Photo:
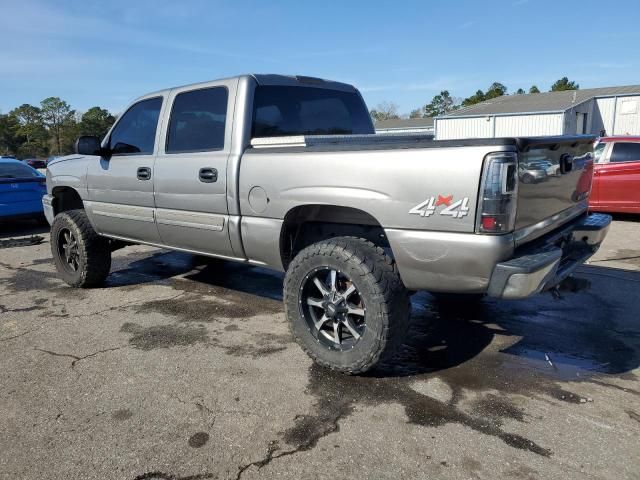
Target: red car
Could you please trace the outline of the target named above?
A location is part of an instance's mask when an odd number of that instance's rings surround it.
[[[625,213],[640,213],[640,137],[602,137],[595,145],[595,163],[592,190],[590,200],[590,210],[595,211]]]

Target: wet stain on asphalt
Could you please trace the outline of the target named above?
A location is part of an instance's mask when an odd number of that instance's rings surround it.
[[[31,264],[26,266],[16,267],[1,263],[0,265],[14,272],[12,277],[7,280],[4,285],[10,292],[16,293],[49,291],[54,293],[58,298],[65,299],[83,300],[87,298],[87,294],[80,289],[70,287],[62,283],[55,272],[35,270],[29,267],[38,265],[43,263],[48,264],[52,264],[52,259],[44,259],[47,261],[35,261]],[[41,305],[48,300],[40,297],[33,301],[35,305]]]
[[[525,418],[524,410],[518,407],[506,398],[493,394],[489,393],[475,400],[472,407],[472,414],[477,417],[481,417],[489,419],[497,425],[502,425],[502,419],[512,419],[521,422],[525,422]]]
[[[640,424],[640,414],[637,413],[631,410],[627,410],[626,412],[629,417],[637,422],[639,422]]]
[[[45,272],[31,269],[27,267],[12,267],[8,265],[1,265],[14,272],[12,277],[7,279],[4,286],[9,291],[15,293],[21,293],[33,291],[39,291],[53,289],[57,283],[57,275],[52,272]]]
[[[31,237],[18,238],[0,239],[0,249],[7,248],[11,248],[29,246],[41,244],[45,237],[32,235]]]
[[[147,283],[165,283],[172,277],[189,272],[196,266],[195,257],[183,253],[161,250],[150,255],[149,252],[132,252],[125,255],[120,254],[114,255],[111,272],[105,283],[106,288],[119,287],[125,289],[136,289],[139,285]]]
[[[289,344],[293,344],[293,338],[289,335],[281,335],[269,333],[263,333],[251,339],[251,343],[245,343],[233,345],[229,345],[222,342],[217,339],[212,339],[210,343],[215,346],[224,350],[227,355],[242,357],[250,357],[254,359],[278,353],[287,349]]]
[[[516,395],[538,399],[559,406],[563,403],[575,404],[574,409],[590,401],[564,387],[565,382],[599,382],[598,378],[615,375],[619,378],[635,377],[630,371],[640,365],[640,343],[636,337],[617,333],[622,330],[615,322],[635,317],[620,315],[615,305],[595,294],[572,298],[571,304],[545,296],[522,302],[498,302],[486,300],[478,304],[459,305],[439,304],[427,294],[417,294],[412,301],[414,311],[407,341],[393,360],[364,376],[350,377],[335,373],[314,365],[310,367],[307,393],[315,397],[315,407],[311,413],[296,418],[292,427],[282,433],[283,441],[302,450],[312,448],[320,438],[338,429],[339,421],[352,413],[357,405],[378,405],[384,403],[402,404],[409,423],[435,428],[454,422],[501,440],[509,446],[547,457],[553,454],[549,448],[521,435],[507,431],[506,422],[536,422],[509,397]]]
[[[33,259],[30,264],[34,266],[39,265],[53,265],[53,259],[50,257],[44,257],[46,258],[41,258]]]
[[[112,415],[112,419],[119,421],[124,421],[130,419],[133,415],[133,414],[130,409],[124,408],[122,409],[116,410]]]
[[[163,325],[155,325],[148,327],[144,327],[134,323],[128,322],[123,324],[120,330],[121,332],[132,334],[128,342],[134,347],[145,351],[162,348],[168,348],[180,346],[189,346],[198,343],[204,343],[208,341],[208,335],[205,327],[201,325],[177,325],[173,324]]]
[[[176,475],[163,472],[155,471],[150,472],[146,472],[142,474],[136,476],[133,480],[202,480],[207,479],[218,478],[218,476],[211,473],[205,473],[183,476]]]
[[[210,437],[208,433],[204,432],[197,432],[190,437],[188,441],[188,445],[193,448],[200,448],[204,446],[209,441]]]
[[[247,345],[225,346],[220,345],[225,351],[229,355],[244,357],[251,357],[255,359],[261,357],[271,355],[286,350],[287,347],[281,346],[263,346],[263,347],[252,345]]]
[[[13,308],[9,308],[4,305],[0,304],[0,313],[22,313],[45,309],[44,308],[44,307],[36,305],[35,305],[28,307]]]
[[[214,322],[222,318],[246,318],[261,315],[282,313],[283,309],[281,301],[282,287],[282,276],[256,267],[240,266],[201,257],[196,257],[175,252],[159,252],[150,256],[137,253],[118,258],[117,264],[123,267],[111,274],[107,282],[107,287],[136,287],[140,284],[150,282],[167,284],[186,295],[167,300],[155,300],[131,307],[138,313],[151,311],[175,317],[184,322]]]
[[[563,408],[579,408],[586,400],[570,390],[569,382],[588,382],[599,383],[633,393],[628,389],[600,380],[609,377],[636,380],[630,371],[640,365],[640,337],[637,327],[620,318],[640,317],[640,306],[600,296],[587,279],[579,278],[561,285],[561,301],[543,295],[523,302],[484,301],[480,304],[451,306],[437,303],[427,294],[417,294],[413,299],[414,312],[408,340],[394,359],[365,376],[349,377],[331,372],[314,365],[310,368],[307,391],[315,400],[313,411],[296,417],[291,427],[281,432],[282,440],[295,449],[276,453],[279,447],[270,448],[266,462],[285,454],[313,448],[322,437],[338,430],[340,420],[352,414],[359,405],[400,404],[409,423],[427,427],[461,424],[473,430],[496,438],[513,447],[546,457],[553,455],[548,446],[511,431],[517,423],[535,423],[513,397],[537,398]],[[291,340],[287,335],[251,338],[251,344],[225,345],[217,338],[209,339],[206,327],[191,322],[209,323],[222,318],[243,318],[282,312],[282,276],[249,266],[214,263],[206,264],[180,253],[143,254],[122,260],[128,265],[117,272],[107,286],[134,287],[145,282],[164,283],[186,294],[172,300],[151,301],[134,308],[136,312],[159,312],[176,318],[177,324],[144,326],[128,322],[120,330],[131,335],[130,345],[143,350],[207,343],[224,349],[227,354],[255,357],[281,352]],[[42,282],[41,272],[20,269],[22,276],[18,283]],[[437,395],[431,390],[434,379],[444,385],[443,394]],[[590,266],[584,270],[609,275],[604,268]],[[640,421],[638,412],[627,410],[630,419]],[[236,324],[224,326],[225,331],[239,330]],[[525,477],[536,472],[520,472]],[[52,273],[43,282],[51,282]]]
[[[348,377],[313,365],[310,370],[310,381],[307,392],[317,397],[314,414],[302,416],[295,421],[295,425],[283,433],[283,438],[288,444],[308,448],[314,447],[318,440],[327,434],[338,430],[338,421],[352,413],[356,404],[375,405],[382,403],[397,403],[403,406],[409,423],[429,427],[439,427],[451,423],[458,423],[484,434],[498,438],[510,446],[547,457],[553,454],[550,450],[521,435],[508,432],[501,428],[501,418],[498,409],[492,417],[480,416],[465,412],[460,408],[455,394],[449,402],[444,402],[418,392],[411,388],[411,379],[407,377],[376,378],[358,377]],[[512,416],[514,411],[510,408],[505,416]]]
[[[260,297],[264,305],[270,305],[276,313],[283,310],[282,304],[283,274],[263,268],[230,262],[220,262],[218,263],[197,266],[196,271],[185,276],[184,280],[193,281],[198,292],[206,294],[211,292],[211,288],[215,292],[215,287],[219,287],[230,294],[237,294],[237,300]],[[264,301],[270,299],[278,302]],[[179,289],[179,282],[175,286]]]
[[[274,306],[260,298],[239,298],[235,292],[227,291],[212,292],[207,294],[192,293],[187,289],[195,288],[188,282],[176,282],[180,284],[179,289],[189,293],[179,297],[165,300],[154,300],[132,307],[136,313],[156,312],[166,315],[177,317],[183,322],[214,322],[222,318],[246,318],[262,314],[271,314],[281,311],[281,305]]]
[[[525,437],[505,430],[505,423],[534,421],[508,397],[514,395],[539,398],[549,402],[580,404],[587,401],[561,385],[565,381],[583,381],[600,374],[623,375],[640,363],[637,337],[620,334],[620,327],[613,324],[620,312],[619,304],[590,294],[585,302],[575,302],[576,295],[591,289],[589,279],[577,278],[565,282],[560,289],[560,297],[571,294],[571,300],[552,300],[547,296],[524,302],[486,302],[467,306],[438,304],[427,294],[416,295],[413,301],[414,311],[409,339],[395,359],[366,376],[348,377],[330,372],[314,365],[310,369],[308,393],[316,397],[315,409],[311,413],[296,417],[292,427],[282,432],[282,439],[298,451],[313,448],[319,439],[337,430],[340,419],[350,415],[358,404],[398,403],[403,406],[409,422],[418,425],[436,427],[451,423],[459,423],[484,434],[496,437],[510,446],[544,456],[553,454],[549,449]],[[252,267],[215,264],[195,267],[195,272],[168,281],[170,286],[187,294],[175,300],[150,302],[138,307],[137,311],[154,311],[177,317],[180,322],[211,322],[218,318],[240,318],[282,311],[281,304],[268,301],[281,299],[282,277],[275,274],[261,272]],[[234,346],[223,345],[217,338],[209,342],[232,355],[257,357],[284,350],[281,339]],[[435,377],[449,387],[450,397],[444,399],[429,395],[429,387],[417,392],[415,382],[428,382]],[[122,328],[135,334],[132,341],[142,342],[146,349],[154,348],[158,341],[144,342],[142,329]],[[499,351],[487,351],[497,337],[504,341]],[[238,327],[232,323],[225,331],[235,331]],[[178,263],[177,270],[186,269],[186,264]],[[160,328],[174,330],[178,326],[165,326]],[[171,342],[158,342],[169,347]],[[274,450],[269,457],[278,457]]]

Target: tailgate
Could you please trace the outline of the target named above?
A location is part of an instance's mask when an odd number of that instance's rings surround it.
[[[518,140],[518,196],[515,228],[517,242],[522,243],[537,237],[569,221],[587,210],[588,202],[593,173],[593,148],[594,136],[580,136],[524,138]]]

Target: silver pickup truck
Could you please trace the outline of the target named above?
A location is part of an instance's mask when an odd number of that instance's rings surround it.
[[[102,141],[94,137],[79,137],[75,154],[49,163],[47,174],[47,194],[42,201],[51,226],[51,247],[58,273],[70,286],[85,287],[99,286],[110,272],[111,252],[124,244],[141,243],[286,271],[283,300],[293,336],[317,363],[347,373],[360,373],[391,357],[405,335],[410,314],[410,292],[420,290],[469,298],[482,295],[508,299],[524,298],[553,287],[596,251],[608,231],[610,216],[586,213],[593,171],[592,136],[435,141],[420,136],[375,134],[365,103],[357,90],[350,85],[302,76],[249,75],[169,89],[145,95],[131,104]]]

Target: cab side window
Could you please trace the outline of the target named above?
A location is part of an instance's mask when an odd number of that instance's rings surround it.
[[[623,162],[640,161],[640,143],[622,142],[617,142],[613,145],[613,149],[611,155],[610,162],[617,162],[615,163]]]
[[[228,91],[226,87],[214,87],[180,93],[175,98],[169,124],[166,146],[166,153],[202,152],[220,150],[224,148],[225,133],[228,97]]]
[[[162,97],[157,97],[138,102],[128,109],[118,122],[111,134],[109,143],[112,155],[130,155],[153,154],[158,120],[162,103]]]

